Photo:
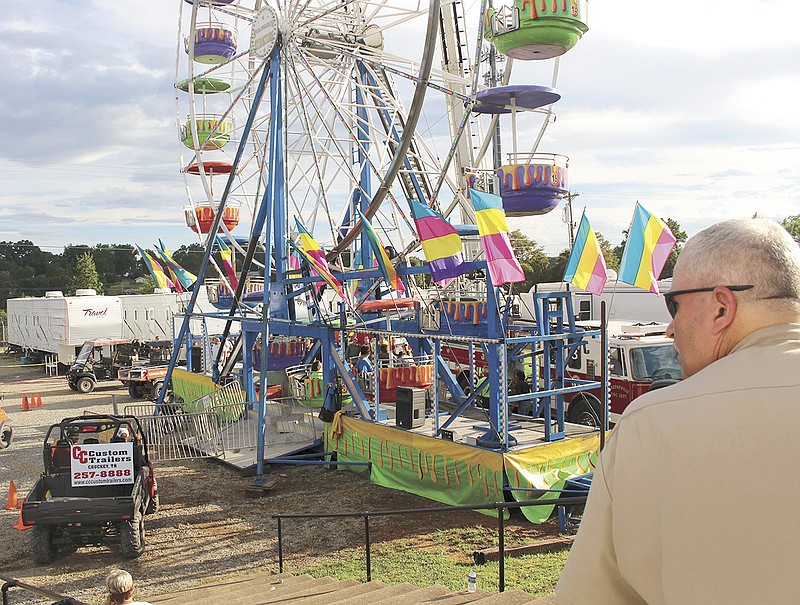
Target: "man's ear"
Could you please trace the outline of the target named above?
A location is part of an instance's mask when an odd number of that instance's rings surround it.
[[[713,321],[714,331],[720,333],[727,329],[733,322],[736,316],[738,306],[738,302],[733,292],[724,287],[717,287],[713,293],[713,297],[715,307],[714,312],[715,313]]]

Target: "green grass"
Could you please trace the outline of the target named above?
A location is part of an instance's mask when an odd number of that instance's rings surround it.
[[[474,567],[477,571],[479,588],[489,592],[499,592],[499,563],[495,561],[477,567],[472,561],[472,552],[484,547],[489,543],[496,545],[496,530],[492,539],[492,529],[478,527],[463,527],[433,532],[422,542],[418,539],[403,539],[373,544],[371,549],[372,579],[391,584],[406,582],[422,588],[436,583],[455,591],[465,590],[468,572]],[[505,558],[505,588],[523,590],[535,596],[545,596],[552,593],[566,561],[569,550]],[[318,578],[328,576],[338,579],[353,578],[366,581],[366,565],[364,547],[336,552],[327,562],[313,564],[296,570],[289,564],[286,571],[297,573],[305,573]]]

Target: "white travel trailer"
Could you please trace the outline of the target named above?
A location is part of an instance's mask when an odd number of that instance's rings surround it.
[[[164,340],[173,338],[173,319],[176,314],[182,313],[189,295],[157,291],[153,294],[137,295],[124,295],[119,297],[122,305],[122,338],[145,340]]]
[[[609,279],[601,295],[594,295],[563,282],[542,283],[534,286],[529,293],[520,295],[522,316],[528,319],[533,319],[529,310],[534,308],[532,302],[532,292],[561,292],[569,290],[572,294],[573,311],[577,321],[601,320],[601,303],[606,302],[607,321],[642,322],[656,322],[669,323],[671,319],[665,305],[663,294],[657,294],[616,281],[616,276],[610,271]],[[660,292],[669,292],[671,285],[671,278],[658,281]]]
[[[191,294],[162,291],[144,295],[101,296],[89,289],[76,291],[76,296],[66,297],[59,291],[48,292],[43,298],[17,298],[7,300],[8,322],[8,343],[34,355],[56,355],[59,363],[69,365],[85,341],[98,338],[123,338],[142,341],[171,339],[178,329]],[[208,319],[204,330],[200,319],[193,318],[189,328],[193,334],[221,332],[224,321],[214,318]],[[199,293],[195,310],[199,313],[216,311],[208,301],[204,287]]]
[[[76,350],[87,340],[101,337],[122,338],[122,304],[118,296],[97,296],[94,290],[77,290],[76,296],[64,297],[60,291],[47,292],[44,298],[16,298],[7,300],[8,342],[26,351],[56,354],[60,363],[68,364],[75,358]]]

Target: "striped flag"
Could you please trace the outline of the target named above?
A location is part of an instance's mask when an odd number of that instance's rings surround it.
[[[365,233],[375,254],[376,261],[386,282],[396,291],[400,293],[405,293],[405,288],[402,282],[371,224],[359,209],[358,214],[361,219]]]
[[[484,249],[491,281],[495,285],[506,283],[526,281],[525,275],[514,253],[510,242],[506,220],[506,216],[502,206],[502,197],[473,189],[468,190],[475,211],[478,229]]]
[[[564,274],[563,281],[568,282],[593,294],[600,295],[607,280],[607,272],[605,259],[596,234],[584,213],[582,217],[572,250]]]
[[[171,274],[177,279],[176,286],[180,283],[184,290],[188,290],[197,279],[195,275],[184,268],[174,260],[171,254],[162,241],[159,238],[159,247],[155,248],[164,263],[169,269]]]
[[[659,294],[657,281],[670,254],[676,243],[676,239],[666,223],[646,210],[637,202],[619,270],[619,281]]]
[[[174,285],[176,293],[181,293],[185,291],[181,283],[178,279],[176,274],[166,261],[161,250],[157,245],[154,248],[155,255],[162,263],[168,273],[170,278]]]
[[[331,273],[323,250],[313,237],[302,225],[296,217],[296,223],[300,236],[301,244],[298,250],[310,264],[313,270],[329,284],[337,293],[342,299],[346,299],[341,284]]]
[[[156,284],[156,287],[162,289],[175,287],[174,283],[167,276],[159,263],[145,250],[138,246],[137,243],[136,247],[141,255],[143,260]]]
[[[467,271],[463,256],[461,239],[452,225],[440,214],[428,206],[414,200],[410,200],[411,209],[424,254],[428,263],[433,281],[441,285],[445,285],[451,280]]]
[[[216,241],[225,271],[229,281],[231,288],[236,289],[238,286],[238,280],[235,267],[232,256],[232,251],[222,238],[216,235]]]

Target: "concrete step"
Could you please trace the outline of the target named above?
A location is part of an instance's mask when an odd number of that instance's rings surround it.
[[[495,593],[484,597],[474,602],[477,605],[531,605],[536,599],[528,593],[518,590],[508,590],[501,593]]]
[[[148,598],[153,605],[196,605],[204,603],[222,603],[226,605],[258,605],[281,604],[291,601],[293,605],[473,605],[555,605],[554,598],[537,599],[524,591],[512,590],[497,594],[488,593],[482,590],[471,593],[451,590],[439,585],[419,588],[407,583],[388,585],[380,581],[362,583],[355,580],[338,580],[328,577],[316,579],[308,575],[276,574],[257,572],[210,585],[184,590],[174,594],[164,595]]]
[[[379,589],[360,595],[351,597],[342,601],[337,602],[337,605],[375,605],[385,603],[390,604],[394,603],[394,599],[400,597],[411,590],[416,590],[416,587],[409,584],[387,585],[379,581],[373,581],[368,584],[379,584]]]
[[[304,597],[315,592],[325,594],[334,591],[337,581],[332,578],[317,579],[307,575],[292,576],[291,574],[281,574],[277,575],[265,572],[246,575],[211,585],[189,589],[173,594],[154,597],[149,599],[153,605],[194,605],[205,602],[219,602],[228,605],[256,605],[256,603],[267,603],[276,596],[278,587],[282,596],[290,595]]]
[[[452,591],[440,585],[435,585],[423,588],[418,588],[411,585],[407,592],[392,599],[392,605],[417,605],[425,603],[439,603],[442,598],[452,595]]]
[[[376,583],[363,583],[356,580],[344,580],[340,582],[340,588],[332,593],[318,595],[317,597],[309,596],[303,599],[303,605],[326,605],[333,604],[340,605],[340,602],[358,596],[378,590],[381,586]]]

